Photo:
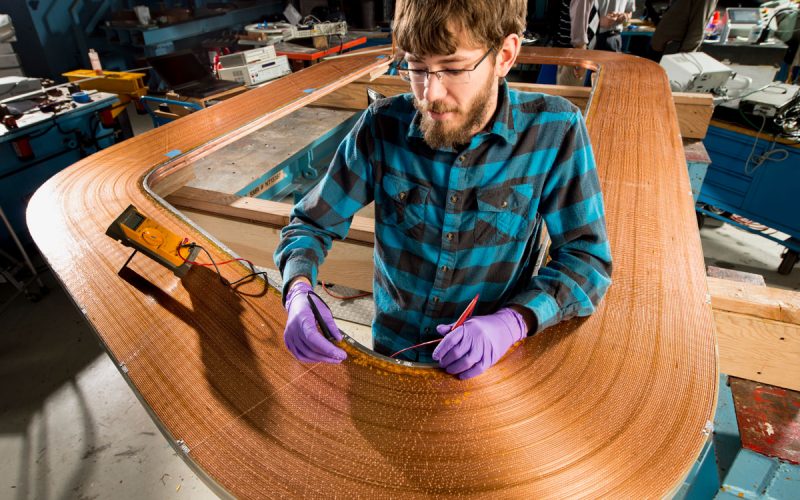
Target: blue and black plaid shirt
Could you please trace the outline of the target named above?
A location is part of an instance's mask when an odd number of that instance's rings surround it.
[[[434,150],[424,142],[410,93],[379,101],[370,106],[338,149],[325,177],[295,206],[274,257],[286,283],[301,274],[316,282],[318,269],[334,239],[345,239],[355,212],[375,200],[374,298],[376,313],[372,328],[376,351],[387,355],[410,345],[438,338],[435,326],[454,321],[478,292],[481,297],[473,315],[486,315],[513,303],[533,310],[537,320],[537,332],[570,317],[591,315],[610,284],[611,263],[602,196],[584,121],[578,109],[561,97],[510,90],[505,83],[500,86],[497,111],[484,132],[476,134],[464,150]],[[551,239],[550,261],[533,276],[540,250],[538,241],[543,219]],[[405,352],[410,360],[429,361],[434,346]]]

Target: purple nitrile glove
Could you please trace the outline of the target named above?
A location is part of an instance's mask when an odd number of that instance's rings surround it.
[[[431,355],[448,373],[456,375],[463,380],[479,375],[499,360],[513,344],[523,338],[527,332],[527,326],[522,314],[510,308],[503,308],[493,314],[473,317],[469,319],[461,326],[450,332],[452,324],[439,325],[436,329],[444,338]]]
[[[345,351],[335,346],[332,342],[325,338],[317,326],[317,321],[308,299],[313,300],[327,329],[337,341],[342,341],[342,336],[329,309],[322,299],[315,294],[311,285],[301,280],[292,285],[286,297],[285,307],[288,312],[288,318],[284,334],[285,343],[290,352],[301,362],[316,362],[339,363],[347,357]]]

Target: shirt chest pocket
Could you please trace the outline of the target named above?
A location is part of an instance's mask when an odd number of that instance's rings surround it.
[[[412,237],[419,239],[424,234],[426,210],[429,199],[429,188],[415,183],[413,181],[389,174],[383,177],[382,184],[386,199],[381,211],[385,223],[396,226]]]
[[[533,186],[526,184],[521,185],[483,188],[477,191],[477,210],[474,231],[474,240],[476,245],[496,245],[514,241],[527,240],[535,218],[531,210],[533,195]]]

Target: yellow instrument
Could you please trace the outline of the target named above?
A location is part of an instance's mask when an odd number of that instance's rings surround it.
[[[185,247],[188,254],[184,258],[180,252],[182,248],[183,239],[139,211],[131,204],[121,215],[116,218],[106,231],[106,235],[119,241],[124,245],[139,251],[173,271],[177,277],[182,277],[187,273],[200,249],[199,247]]]

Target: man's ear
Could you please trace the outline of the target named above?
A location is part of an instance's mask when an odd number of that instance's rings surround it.
[[[509,73],[515,62],[520,50],[521,44],[521,38],[516,34],[509,34],[504,40],[503,44],[499,50],[496,60],[495,70],[498,77],[504,77]]]

